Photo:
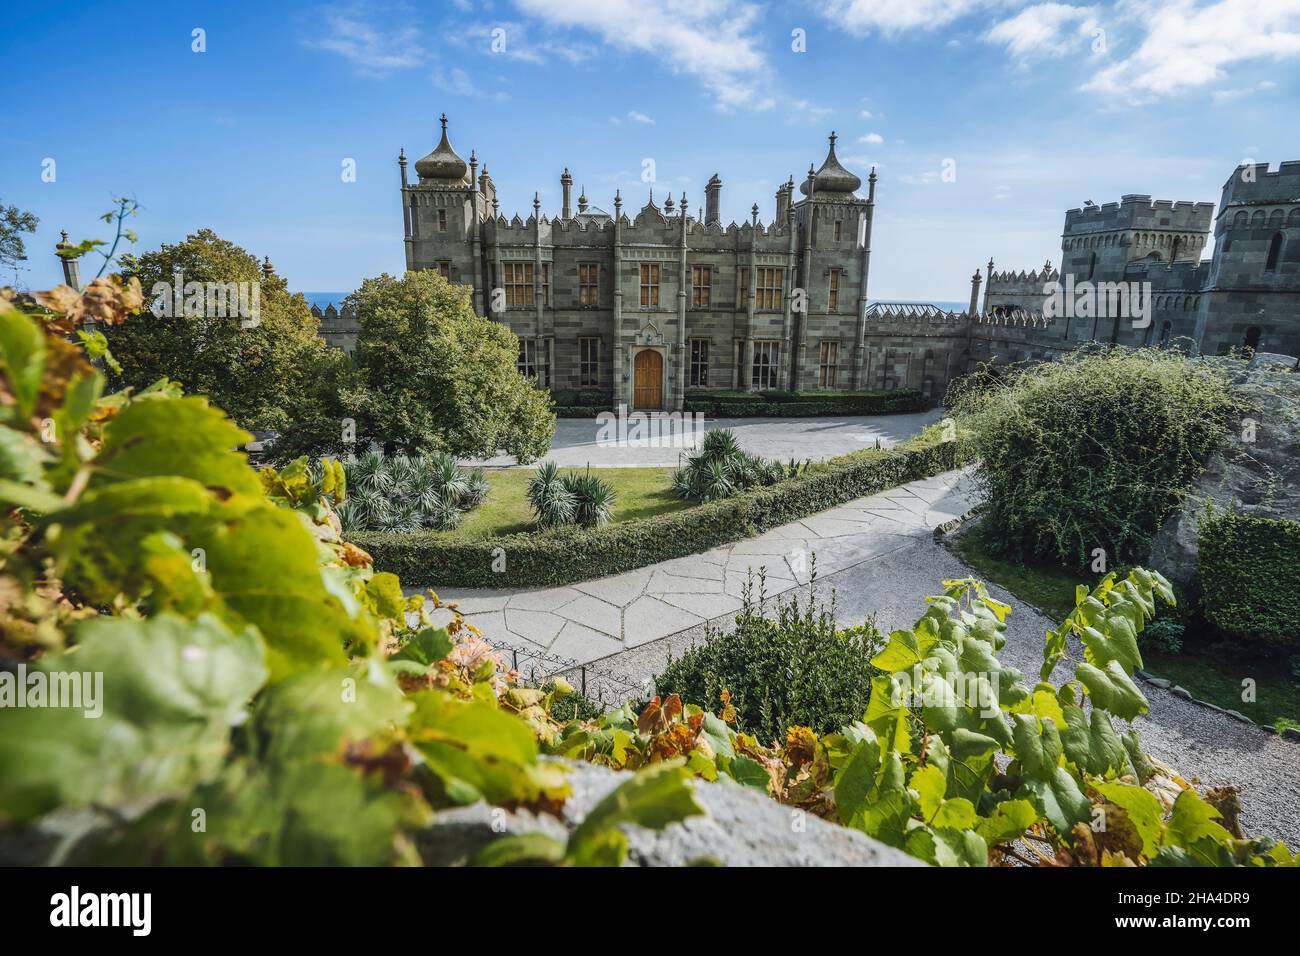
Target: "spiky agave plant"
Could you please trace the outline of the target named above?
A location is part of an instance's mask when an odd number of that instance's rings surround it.
[[[700,454],[708,458],[729,459],[743,452],[733,432],[729,429],[711,429],[706,433],[701,445]]]
[[[565,484],[556,463],[547,460],[539,466],[536,474],[528,483],[526,495],[538,525],[544,529],[570,523],[573,519],[576,503],[572,492]]]
[[[572,495],[575,503],[573,521],[584,527],[599,527],[608,523],[612,517],[612,511],[616,498],[613,488],[603,479],[591,473],[589,468],[585,474],[570,473],[563,476],[562,481],[564,486]]]
[[[482,469],[476,468],[469,472],[466,478],[466,489],[460,500],[463,507],[467,510],[471,510],[486,502],[491,486]]]

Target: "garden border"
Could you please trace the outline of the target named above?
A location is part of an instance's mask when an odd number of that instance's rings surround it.
[[[693,555],[755,535],[862,497],[967,465],[971,450],[966,442],[921,441],[867,457],[854,453],[812,468],[796,477],[679,511],[592,529],[564,528],[533,534],[518,534],[472,541],[448,541],[437,532],[351,532],[346,538],[371,554],[376,569],[398,574],[405,584],[419,586],[518,589],[569,584],[632,570],[666,560]]]

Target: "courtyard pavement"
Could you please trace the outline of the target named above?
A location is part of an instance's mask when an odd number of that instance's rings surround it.
[[[443,601],[456,601],[465,618],[496,644],[588,662],[614,655],[733,614],[741,607],[746,583],[762,574],[768,598],[808,583],[814,562],[819,576],[885,557],[919,538],[931,536],[933,528],[965,513],[973,506],[975,490],[968,476],[955,471],[898,487],[697,555],[665,561],[628,572],[571,585],[518,591],[488,590],[438,591]]]
[[[782,460],[822,460],[875,445],[878,439],[882,447],[891,447],[914,435],[927,425],[942,420],[946,412],[937,408],[926,412],[871,416],[832,416],[809,418],[726,418],[705,420],[705,429],[731,429],[746,452]],[[543,458],[564,467],[676,466],[686,450],[676,447],[603,447],[596,445],[601,430],[596,418],[588,419],[559,419],[550,450]],[[519,465],[511,455],[500,455],[471,464],[493,467],[536,467]]]

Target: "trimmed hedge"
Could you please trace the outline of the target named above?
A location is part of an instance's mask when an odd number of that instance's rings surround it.
[[[590,529],[567,528],[471,541],[452,539],[435,532],[355,532],[346,538],[372,555],[376,569],[398,574],[404,583],[417,586],[517,588],[566,584],[631,570],[668,559],[700,553],[892,487],[959,467],[969,460],[965,445],[952,442],[918,442],[885,452],[859,452],[810,468],[797,477],[681,511]],[[503,570],[495,573],[492,564],[506,562]]]
[[[609,406],[562,406],[558,405],[553,409],[558,418],[594,418],[602,412],[613,412]]]
[[[1203,611],[1207,620],[1232,637],[1281,649],[1300,648],[1300,592],[1295,583],[1300,580],[1300,522],[1278,518],[1266,518],[1226,511],[1211,511],[1201,518],[1197,530]]]
[[[839,415],[893,414],[928,410],[934,404],[915,389],[893,391],[823,392],[802,393],[775,391],[750,393],[735,391],[688,391],[684,403],[684,411],[705,414],[712,417],[785,417]]]

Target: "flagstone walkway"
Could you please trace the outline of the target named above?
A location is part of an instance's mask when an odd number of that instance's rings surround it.
[[[882,558],[931,533],[935,527],[967,512],[976,500],[971,478],[957,470],[873,495],[698,555],[669,560],[624,573],[572,585],[528,590],[456,590],[438,592],[444,601],[456,601],[466,619],[497,644],[588,662],[635,648],[737,611],[747,581],[763,573],[769,598],[808,582],[814,560],[819,577]]]

